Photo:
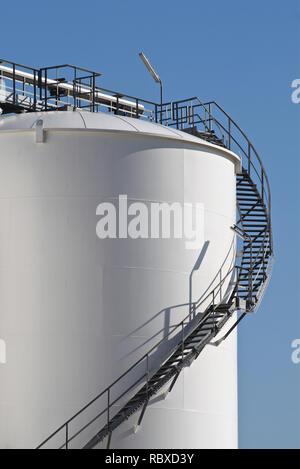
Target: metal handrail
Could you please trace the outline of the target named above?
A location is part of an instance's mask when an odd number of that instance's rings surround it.
[[[269,217],[271,214],[271,197],[270,186],[268,178],[265,169],[259,156],[255,148],[245,133],[241,128],[228,114],[219,104],[214,101],[213,103],[230,121],[236,128],[244,138],[246,140],[250,147],[253,151],[258,161],[263,174],[267,185],[268,203]],[[260,179],[262,184],[261,176],[257,173],[257,174]]]
[[[195,319],[191,319],[191,312],[179,323],[174,328],[174,329],[166,334],[164,338],[159,341],[146,353],[131,366],[110,385],[106,388],[71,417],[66,421],[46,439],[36,448],[39,449],[45,445],[50,440],[69,425],[73,421],[94,403],[107,393],[128,374],[142,362],[149,359],[151,353],[156,349],[172,335],[173,335],[175,331],[180,332],[183,326],[187,325],[195,321]],[[220,285],[223,285],[226,279],[232,274],[234,270],[239,269],[239,266],[233,266],[221,280],[200,302],[196,304],[194,302],[186,304],[193,307],[193,313],[197,309],[211,297],[212,297],[211,303],[207,306],[206,311],[195,326],[199,326],[200,323],[205,320],[209,313],[208,310],[213,303],[213,299],[217,297],[215,291],[220,288]],[[63,446],[75,438],[101,415],[106,412],[108,407],[106,407],[98,416],[88,423],[67,441]],[[130,385],[121,395],[116,398],[114,402],[109,404],[109,408],[118,401],[131,390],[134,385]],[[138,379],[138,382],[145,378],[146,373]],[[149,370],[152,376],[155,371],[155,369]],[[172,351],[168,351],[168,356],[172,355]],[[180,340],[176,346],[180,345],[181,341]],[[214,306],[222,303],[220,302]]]
[[[217,102],[213,101],[203,103],[198,96],[194,96],[194,97],[177,101],[176,103],[172,102],[165,103],[161,106],[164,107],[170,105],[188,103],[195,101],[199,104],[193,106],[194,108],[201,107],[203,108],[208,116],[210,121],[215,123],[224,139],[224,134],[221,129],[223,129],[227,134],[229,138],[228,149],[230,149],[230,141],[235,140],[235,141],[248,159],[251,166],[256,172],[256,174],[262,186],[262,195],[263,193],[267,195],[268,205],[268,214],[271,215],[271,197],[269,181],[265,170],[261,160],[255,148],[243,130]],[[251,153],[245,151],[241,145],[234,139],[231,128],[232,126],[236,128],[242,137],[246,140],[248,148],[252,150],[258,162],[260,171],[259,173],[251,158]],[[211,106],[216,106],[227,119],[228,125],[228,129],[216,118],[212,111]],[[264,179],[267,186],[267,193],[264,187]],[[175,119],[173,119],[173,125],[177,125]],[[202,124],[206,119],[201,119]],[[204,124],[206,129],[207,129],[207,125]],[[168,125],[171,125],[168,121]],[[261,175],[261,174],[263,174],[263,179]]]
[[[224,145],[224,131],[228,138],[225,145],[230,151],[233,142],[241,150],[248,162],[246,170],[250,178],[251,169],[253,170],[259,182],[259,186],[257,190],[261,200],[268,202],[264,206],[266,209],[267,225],[263,227],[264,234],[258,252],[253,257],[251,249],[251,265],[249,271],[249,287],[251,291],[262,268],[265,275],[265,268],[264,264],[268,252],[273,256],[273,239],[271,227],[271,197],[269,181],[261,160],[255,148],[245,133],[241,128],[217,102],[213,101],[204,103],[197,97],[193,97],[176,102],[177,110],[176,116],[173,116],[173,121],[172,123],[167,115],[167,125],[176,125],[177,129],[180,125],[183,131],[182,127],[184,123],[202,124],[207,131],[207,115],[209,119],[209,128],[211,131],[213,122],[221,135],[221,140]],[[214,105],[224,118],[225,117],[227,125],[219,121],[212,109]],[[257,265],[257,261],[262,256],[261,266],[253,279],[252,272],[253,266]],[[233,128],[237,131],[239,136],[243,139],[243,143],[239,142],[237,138],[233,135]],[[178,109],[178,105],[182,105],[180,109],[186,109],[186,115],[179,115]],[[199,108],[204,110],[205,115],[202,119],[198,113]],[[166,103],[164,105],[166,110],[171,103]],[[240,221],[243,227],[243,220],[241,216]],[[195,115],[199,121],[194,121]],[[249,295],[252,296],[252,290]],[[245,278],[244,274],[241,278]]]

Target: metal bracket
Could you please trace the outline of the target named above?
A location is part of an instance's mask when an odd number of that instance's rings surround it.
[[[182,370],[179,370],[173,379],[171,383],[171,384],[168,389],[164,394],[164,398],[166,399],[167,395],[171,392],[180,374],[180,371]]]
[[[107,442],[106,449],[110,449],[111,438],[112,436],[112,432],[110,432],[108,436]]]
[[[39,119],[36,123],[36,137],[35,139],[36,143],[44,143],[44,124],[42,119]]]
[[[248,241],[250,239],[249,237],[244,230],[240,227],[234,224],[234,225],[230,227],[237,235],[245,241]]]
[[[134,433],[137,433],[142,422],[142,420],[144,416],[145,412],[149,402],[149,399],[147,399],[144,404],[140,415],[138,421],[138,422],[134,427]]]
[[[218,340],[214,342],[210,342],[210,345],[216,346],[216,347],[220,345],[231,333],[236,327],[239,323],[246,315],[248,313],[244,312],[240,317],[229,330],[223,337]]]

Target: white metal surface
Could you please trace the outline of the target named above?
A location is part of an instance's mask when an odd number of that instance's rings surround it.
[[[0,257],[0,338],[6,342],[6,364],[0,364],[0,448],[35,447],[70,416],[112,382],[187,314],[187,306],[178,306],[200,297],[226,273],[235,256],[235,244],[231,227],[235,220],[235,171],[240,167],[237,156],[226,150],[175,130],[129,118],[79,112],[53,112],[0,118]],[[218,348],[208,346],[191,368],[185,370],[167,400],[154,402],[147,410],[141,429],[134,436],[132,430],[137,417],[120,427],[112,441],[112,447],[237,447],[237,432],[236,333]],[[129,201],[158,202],[204,203],[206,253],[185,249],[184,239],[163,240],[143,239],[100,240],[96,235],[96,208],[100,202],[115,199],[120,194],[127,194]],[[36,121],[43,119],[44,143],[36,143]]]

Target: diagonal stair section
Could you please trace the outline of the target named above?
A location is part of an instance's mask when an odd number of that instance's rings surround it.
[[[120,424],[126,420],[143,406],[148,404],[149,400],[153,396],[170,381],[177,378],[183,368],[191,365],[193,361],[197,358],[207,343],[209,343],[219,332],[231,316],[235,310],[232,306],[232,302],[228,303],[222,304],[216,307],[211,306],[203,318],[193,332],[177,347],[175,351],[167,361],[161,365],[159,369],[133,398],[112,418],[110,422],[106,425],[85,445],[84,449],[91,449],[117,428]]]

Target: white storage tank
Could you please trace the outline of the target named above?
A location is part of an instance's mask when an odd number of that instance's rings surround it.
[[[0,364],[0,448],[34,448],[66,420],[115,380],[188,314],[188,303],[205,296],[232,267],[235,257],[235,238],[231,227],[236,221],[236,173],[240,167],[239,158],[232,152],[180,131],[146,121],[100,113],[57,111],[0,117],[0,340],[7,354]],[[166,400],[154,399],[148,407],[140,431],[133,433],[138,414],[122,425],[112,435],[111,448],[237,448],[237,363],[236,332],[229,337],[219,348],[208,345],[191,367],[183,371],[172,392]],[[127,197],[127,207],[138,201],[150,209],[152,203],[202,204],[204,212],[201,246],[187,250],[186,239],[137,238],[100,239],[95,230],[99,221],[99,204],[106,202],[116,205],[120,195]],[[230,286],[228,277],[219,298]],[[74,440],[72,448],[83,443]]]

